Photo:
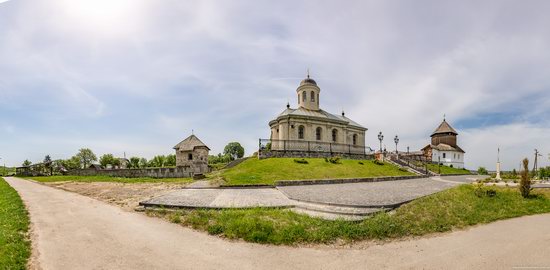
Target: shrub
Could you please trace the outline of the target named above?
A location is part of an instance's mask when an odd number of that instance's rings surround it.
[[[486,168],[484,167],[479,167],[477,171],[479,175],[488,175],[488,172]]]
[[[331,157],[329,160],[330,163],[335,164],[341,164],[340,157]]]
[[[308,164],[310,163],[306,160],[302,158],[303,159],[296,159],[292,160],[296,163],[303,164]]]
[[[480,198],[485,196],[488,197],[492,197],[496,196],[497,191],[494,189],[487,189],[486,190],[485,185],[483,182],[479,182],[475,184],[474,193],[477,197],[481,197]]]
[[[453,168],[453,165],[451,163],[449,167],[452,168]]]
[[[522,161],[523,169],[521,172],[521,179],[519,185],[520,192],[523,197],[525,198],[529,197],[530,191],[532,190],[531,185],[531,180],[529,174],[529,168],[528,170],[529,160],[526,158]]]
[[[358,164],[363,165],[365,164],[361,161],[359,161]]]
[[[374,164],[379,165],[384,165],[384,162],[383,162],[379,160],[375,159],[373,162]]]

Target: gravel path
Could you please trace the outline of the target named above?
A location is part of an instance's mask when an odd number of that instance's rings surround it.
[[[7,178],[8,183],[19,192],[28,208],[33,226],[33,252],[39,268],[46,269],[259,269],[483,269],[509,269],[515,267],[550,267],[550,215],[531,216],[498,222],[464,231],[450,233],[442,236],[376,245],[372,244],[357,245],[353,248],[332,249],[328,247],[316,248],[299,248],[268,246],[227,241],[137,213],[124,211],[117,207],[80,195],[15,178]]]

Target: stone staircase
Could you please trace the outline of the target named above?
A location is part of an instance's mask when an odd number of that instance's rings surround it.
[[[378,206],[362,206],[340,205],[333,205],[318,203],[300,201],[292,200],[295,205],[291,210],[297,213],[306,214],[312,216],[330,220],[334,220],[341,219],[351,221],[356,221],[365,219],[376,213],[387,210],[388,209]]]
[[[409,171],[418,175],[434,176],[438,176],[439,175],[435,173],[420,167],[415,166],[414,164],[398,157],[394,154],[392,154],[388,156],[388,160],[387,158],[386,161],[393,164],[394,165],[405,168]]]
[[[251,157],[244,157],[246,158],[242,158],[234,160],[229,163],[224,167],[223,168],[223,169],[227,169],[232,168],[238,165],[246,160],[250,158]]]

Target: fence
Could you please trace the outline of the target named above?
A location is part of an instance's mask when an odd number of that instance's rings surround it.
[[[348,144],[332,143],[316,141],[294,140],[281,140],[259,139],[259,150],[260,158],[264,157],[281,156],[281,153],[287,153],[287,156],[301,156],[318,157],[338,155],[346,157],[360,157],[365,158],[368,156],[372,156],[374,152],[370,147]]]

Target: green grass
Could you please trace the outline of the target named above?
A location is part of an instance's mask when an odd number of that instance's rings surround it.
[[[445,175],[446,174],[470,174],[470,171],[463,169],[452,168],[447,166],[441,165],[441,174]],[[439,173],[439,165],[435,164],[428,164],[428,170],[429,170],[435,173]]]
[[[41,176],[37,177],[26,177],[24,178],[42,182],[65,182],[69,181],[78,182],[107,182],[130,183],[147,183],[151,182],[166,183],[188,183],[192,182],[192,178],[130,178],[126,178],[106,176]]]
[[[0,269],[26,269],[27,260],[30,256],[31,252],[30,242],[28,237],[29,223],[29,219],[28,214],[17,192],[12,187],[7,184],[3,178],[0,178]]]
[[[498,194],[493,197],[477,197],[474,192],[474,185],[463,185],[458,187],[416,200],[400,207],[393,213],[381,213],[360,222],[342,221],[344,220],[328,221],[299,214],[283,209],[250,209],[240,210],[236,209],[218,210],[182,210],[174,213],[165,211],[148,211],[148,215],[165,217],[172,222],[188,226],[230,239],[243,239],[249,242],[291,245],[302,244],[333,243],[340,239],[349,242],[361,240],[392,239],[413,236],[417,236],[463,228],[477,224],[487,223],[498,220],[528,215],[550,212],[550,191],[544,190],[533,191],[536,195],[529,199],[523,199],[516,189],[504,188],[495,188]]]
[[[346,178],[374,177],[387,176],[397,176],[412,175],[410,172],[398,170],[399,168],[389,164],[379,165],[370,160],[341,160],[341,164],[335,164],[328,162],[320,158],[307,158],[308,164],[295,163],[293,158],[273,158],[260,160],[256,158],[251,158],[236,166],[226,170],[221,173],[221,177],[230,185],[263,184],[273,184],[278,180],[294,180],[317,179]],[[363,165],[359,164],[361,161]]]

